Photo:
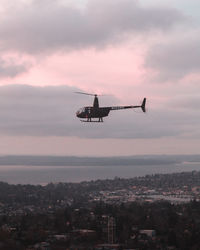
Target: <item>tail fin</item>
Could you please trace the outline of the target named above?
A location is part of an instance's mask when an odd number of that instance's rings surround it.
[[[142,103],[141,108],[143,112],[146,112],[146,106],[145,108],[146,102],[146,98],[144,98]]]

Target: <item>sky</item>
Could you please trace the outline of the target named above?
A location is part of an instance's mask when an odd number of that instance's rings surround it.
[[[80,0],[17,0],[0,0],[0,144],[0,155],[8,154],[100,156],[159,154],[198,154],[200,146],[200,117],[199,113],[200,97],[200,19],[199,12],[200,2],[196,0]],[[147,100],[147,113],[143,114],[140,110],[128,110],[112,111],[108,117],[104,119],[104,123],[81,123],[75,114],[80,107],[92,105],[94,97],[75,94],[76,91],[104,95],[99,97],[100,106],[139,105],[145,96]]]

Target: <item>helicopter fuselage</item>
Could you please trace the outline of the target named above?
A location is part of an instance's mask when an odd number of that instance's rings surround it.
[[[76,116],[79,118],[87,118],[85,119],[92,118],[102,118],[108,116],[109,113],[111,109],[111,107],[102,107],[96,108],[92,106],[86,106],[88,107],[84,107],[80,109],[76,112]]]

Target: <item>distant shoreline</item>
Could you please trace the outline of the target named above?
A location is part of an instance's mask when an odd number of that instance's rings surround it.
[[[200,171],[200,164],[193,164],[193,162],[185,163],[182,162],[178,163],[173,163],[156,165],[141,165],[122,165],[87,165],[56,166],[20,165],[0,165],[0,181],[6,182],[10,184],[27,184],[38,185],[42,184],[63,182],[78,183],[85,181],[92,181],[109,179],[118,178],[127,178],[142,177],[147,175],[179,173],[183,172]]]
[[[138,155],[134,156],[104,157],[89,157],[67,156],[51,156],[45,155],[41,156],[33,155],[5,155],[0,157],[0,166],[12,165],[21,166],[19,165],[30,166],[102,166],[109,165],[107,166],[126,165],[157,165],[174,164],[178,164],[186,162],[191,163],[200,163],[200,155]]]

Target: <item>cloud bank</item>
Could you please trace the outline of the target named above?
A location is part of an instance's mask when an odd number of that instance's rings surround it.
[[[89,124],[81,123],[75,115],[76,112],[80,107],[92,105],[93,101],[93,97],[85,96],[74,94],[74,91],[82,91],[74,87],[61,86],[47,87],[35,87],[27,85],[12,85],[10,86],[4,86],[0,87],[0,134],[4,135],[27,136],[70,136],[82,138],[147,138],[155,138],[179,136],[183,136],[187,133],[193,133],[198,132],[199,119],[196,113],[186,109],[182,110],[177,110],[173,107],[168,107],[165,111],[157,109],[151,110],[150,114],[144,114],[138,110],[136,113],[132,110],[122,111],[115,111],[111,112],[109,117],[105,118],[104,124]],[[119,105],[116,98],[110,96],[100,98],[100,106]],[[127,103],[127,105],[132,104],[139,104],[137,103]]]
[[[199,47],[200,41],[200,37],[197,33],[197,31],[184,35],[180,35],[180,37],[168,42],[159,43],[149,48],[148,54],[147,54],[145,66],[153,69],[157,72],[158,80],[161,81],[173,80],[177,80],[192,73],[198,73],[200,69],[200,52]]]
[[[184,21],[185,17],[177,10],[172,8],[150,7],[146,8],[139,5],[138,1],[134,0],[90,0],[85,3],[84,8],[80,8],[72,5],[63,5],[56,1],[48,0],[42,1],[34,0],[27,4],[21,2],[18,6],[7,7],[4,11],[1,17],[0,28],[0,48],[3,52],[8,50],[29,53],[28,54],[50,52],[57,50],[69,50],[92,47],[101,47],[121,41],[129,34],[143,34],[149,31],[159,30],[164,31],[171,28],[175,25]]]
[[[19,64],[11,60],[5,60],[0,58],[0,77],[9,77],[13,78],[22,73],[26,72],[28,69],[28,65],[24,64],[20,64],[19,62]]]

